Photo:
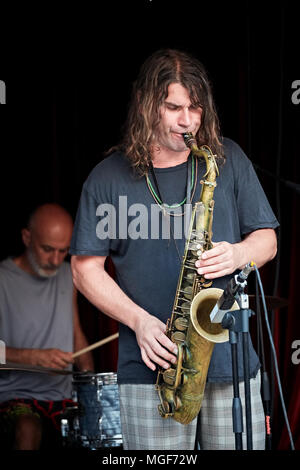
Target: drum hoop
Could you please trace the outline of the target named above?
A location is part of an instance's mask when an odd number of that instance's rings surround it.
[[[117,374],[113,372],[96,373],[90,372],[75,372],[73,375],[73,381],[72,379],[73,384],[79,384],[86,383],[100,385],[112,385],[117,383]]]

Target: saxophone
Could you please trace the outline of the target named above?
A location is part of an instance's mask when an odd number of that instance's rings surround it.
[[[215,343],[227,342],[229,338],[228,330],[224,330],[219,323],[210,323],[210,313],[223,291],[212,287],[212,282],[199,275],[195,266],[196,260],[201,258],[203,252],[212,248],[212,228],[214,201],[213,196],[218,170],[214,155],[209,147],[205,145],[198,148],[193,133],[182,134],[186,145],[196,157],[204,158],[206,163],[206,172],[201,182],[202,186],[200,201],[195,203],[192,212],[188,235],[186,240],[171,318],[167,321],[166,334],[178,346],[177,363],[166,370],[159,368],[156,383],[156,387],[160,400],[158,408],[160,415],[164,418],[170,417],[183,424],[188,424],[197,416],[200,410],[205,388],[207,372]],[[238,308],[236,302],[233,308]]]

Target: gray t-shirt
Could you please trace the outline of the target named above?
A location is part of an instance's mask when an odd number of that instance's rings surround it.
[[[160,209],[156,205],[144,178],[137,177],[133,172],[129,161],[123,153],[114,153],[102,161],[94,168],[84,184],[77,213],[70,250],[71,254],[82,255],[111,256],[116,269],[116,280],[124,292],[136,303],[153,315],[165,322],[170,318],[180,269],[180,258],[177,253],[183,254],[185,242],[184,236],[176,239],[176,246],[171,236],[164,239],[163,222],[157,227],[157,218],[150,217]],[[215,205],[213,219],[213,241],[227,241],[232,244],[241,241],[243,235],[261,228],[276,228],[278,224],[255,173],[252,164],[237,144],[228,139],[224,139],[226,162],[221,168],[214,195]],[[143,363],[134,332],[124,325],[119,325],[118,383],[155,383],[157,372],[152,371]],[[159,187],[163,201],[169,205],[181,202],[186,194],[187,163],[175,167],[155,169]],[[215,345],[208,373],[208,381],[230,381],[232,376],[230,347],[229,342]],[[199,162],[197,185],[193,201],[199,200],[201,188],[200,180],[206,170],[205,163]],[[251,376],[255,376],[259,367],[259,362],[251,344],[250,353],[250,362]],[[227,276],[213,281],[213,287],[225,288],[232,276]],[[174,236],[178,235],[178,219],[183,222],[183,218],[171,217],[170,222],[173,227]],[[239,363],[239,373],[242,378],[242,359]],[[241,343],[238,349],[241,355]],[[105,237],[105,229],[109,236]]]
[[[70,267],[70,263],[65,262],[61,265],[56,276],[46,279],[32,275],[19,268],[12,259],[8,258],[0,263],[0,339],[4,341],[7,346],[17,348],[36,348],[40,349],[57,348],[67,351],[73,351],[73,307],[72,302],[73,285]],[[52,375],[38,372],[10,371],[0,370],[0,402],[16,398],[34,398],[40,400],[61,400],[65,398],[71,398],[72,386],[71,375]]]

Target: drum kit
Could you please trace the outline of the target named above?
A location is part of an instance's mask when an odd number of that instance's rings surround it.
[[[64,446],[69,448],[76,447],[83,447],[92,450],[103,448],[122,447],[122,441],[119,398],[117,380],[117,376],[114,372],[92,374],[94,373],[78,373],[73,374],[73,401],[78,404],[73,407],[67,407],[61,418],[61,432]]]
[[[0,370],[18,370],[32,372],[51,374],[60,374],[65,375],[72,374],[72,400],[75,406],[67,406],[61,416],[61,432],[63,447],[68,448],[86,448],[90,450],[95,450],[103,448],[109,448],[122,447],[122,440],[119,397],[117,381],[117,374],[113,372],[96,373],[92,372],[75,372],[68,370],[55,369],[16,363],[7,363],[5,364],[0,364]],[[103,340],[95,344],[73,354],[74,357],[84,353],[101,345],[119,335],[112,335],[109,339]]]

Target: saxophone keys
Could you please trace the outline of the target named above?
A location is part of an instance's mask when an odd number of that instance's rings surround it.
[[[175,381],[176,370],[172,368],[169,368],[163,372],[163,378],[164,382],[168,384],[169,385],[174,385]]]
[[[171,411],[171,409],[169,404],[165,399],[162,404],[163,410],[165,414],[169,414]]]
[[[194,258],[198,256],[197,253],[197,251],[196,250],[192,250],[191,253]]]
[[[187,318],[180,317],[176,319],[174,324],[176,329],[180,331],[183,331],[187,329],[189,322]]]
[[[179,410],[182,405],[182,403],[179,397],[178,396],[177,394],[175,397],[174,406],[175,404],[175,411]]]
[[[172,341],[177,344],[180,343],[184,343],[185,341],[185,334],[181,331],[176,331],[172,334],[171,339]]]
[[[181,378],[182,382],[181,380],[181,385],[183,385],[187,384],[188,380],[188,375],[184,373],[182,375],[182,380]]]
[[[173,413],[171,413],[171,409],[169,403],[165,401],[160,404],[159,403],[158,409],[159,413],[162,418],[168,418],[173,416]]]
[[[189,249],[192,250],[201,249],[205,241],[204,239],[204,235],[202,234],[201,233],[201,238],[197,237],[197,239],[191,240],[189,244]]]
[[[193,291],[193,287],[189,285],[185,285],[184,287],[183,285],[183,294],[186,299],[192,299]]]
[[[204,281],[205,282],[201,282],[201,288],[207,288],[211,287],[212,283],[212,281],[207,280],[204,278],[203,277]]]
[[[182,303],[179,308],[183,310],[188,310],[189,312],[191,304],[191,303],[186,301]]]
[[[188,347],[186,347],[184,351],[184,362],[186,363],[192,359],[192,357],[190,351]]]
[[[191,272],[187,273],[186,273],[184,277],[186,281],[187,280],[189,283],[193,283],[193,282],[195,275],[195,273]]]
[[[182,405],[182,403],[178,396],[176,396],[172,402],[173,403],[169,403],[167,400],[163,400],[161,404],[159,406],[159,412],[163,418],[166,418],[171,417],[175,414],[173,413],[178,410]]]

